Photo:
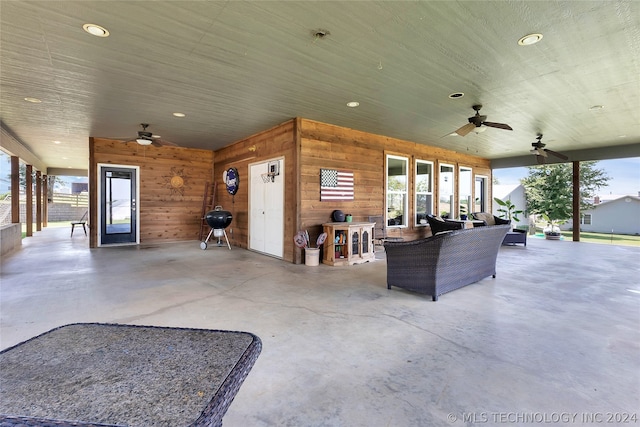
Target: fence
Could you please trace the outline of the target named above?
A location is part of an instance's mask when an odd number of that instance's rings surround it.
[[[52,222],[69,221],[78,220],[88,208],[88,193],[85,192],[77,194],[72,194],[54,193],[51,200],[48,203],[48,216],[47,221]],[[8,197],[0,202],[0,225],[11,224],[11,198]],[[26,195],[20,194],[20,222],[26,223]],[[33,206],[34,223],[35,221],[36,204],[34,200]]]

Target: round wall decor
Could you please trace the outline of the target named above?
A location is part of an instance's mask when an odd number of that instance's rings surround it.
[[[223,180],[225,183],[228,194],[234,195],[237,193],[239,185],[239,174],[236,168],[230,166],[223,174]]]

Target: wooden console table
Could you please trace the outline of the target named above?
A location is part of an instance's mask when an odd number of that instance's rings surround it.
[[[222,418],[261,351],[261,340],[256,336],[246,332],[108,324],[73,324],[57,328],[0,352],[0,426],[128,426],[135,427],[162,426],[222,426]]]
[[[324,245],[323,263],[334,266],[351,265],[370,261],[375,259],[373,240],[373,231],[375,223],[369,222],[333,222],[323,224],[324,233],[327,233],[327,239]]]

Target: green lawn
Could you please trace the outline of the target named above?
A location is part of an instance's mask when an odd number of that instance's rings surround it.
[[[601,233],[584,232],[580,232],[580,241],[583,242],[605,244],[623,245],[632,246],[640,246],[640,236],[636,235],[605,234]],[[564,240],[572,241],[573,237],[573,231],[561,231]],[[536,233],[542,235],[542,228],[538,227],[536,229]]]

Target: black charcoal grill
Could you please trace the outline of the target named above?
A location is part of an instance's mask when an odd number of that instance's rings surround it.
[[[229,250],[231,250],[231,248],[225,229],[231,224],[233,217],[229,211],[223,210],[221,206],[216,206],[214,210],[210,211],[204,216],[207,223],[211,228],[211,229],[207,237],[200,245],[201,249],[206,250],[208,245],[208,241],[213,233],[213,236],[218,238],[217,246],[222,246],[221,238],[224,237]]]

